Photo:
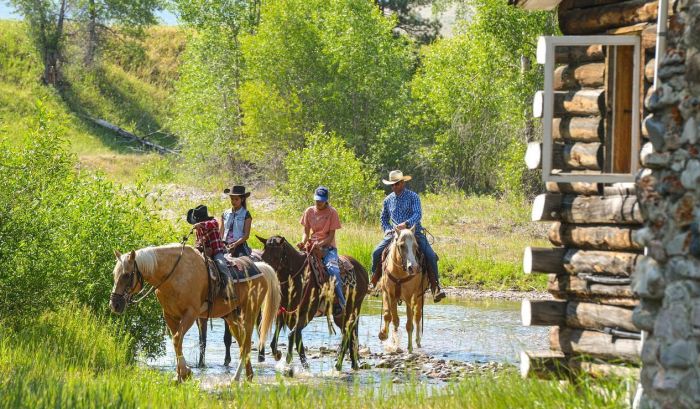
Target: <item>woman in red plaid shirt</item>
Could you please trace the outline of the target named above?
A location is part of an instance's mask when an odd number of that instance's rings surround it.
[[[213,259],[220,273],[227,277],[227,286],[226,293],[229,299],[235,301],[236,297],[235,291],[233,291],[233,283],[232,276],[225,258],[226,246],[220,235],[219,224],[215,218],[209,216],[207,206],[200,205],[195,208],[188,211],[187,216],[187,222],[195,226],[196,234],[196,247],[204,251],[207,256]]]

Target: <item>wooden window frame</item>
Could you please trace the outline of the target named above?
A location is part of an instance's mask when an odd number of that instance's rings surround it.
[[[543,122],[542,175],[544,181],[561,183],[572,182],[607,183],[617,183],[634,182],[636,174],[640,167],[639,163],[640,145],[640,100],[639,93],[641,69],[641,44],[640,37],[635,35],[593,35],[589,36],[540,36],[537,47],[537,62],[544,65],[544,85],[542,118]],[[604,173],[594,174],[552,173],[553,140],[552,131],[554,100],[555,47],[562,46],[589,46],[599,44],[605,46],[633,46],[633,85],[631,115],[631,160],[629,173]],[[606,94],[611,91],[606,83]]]

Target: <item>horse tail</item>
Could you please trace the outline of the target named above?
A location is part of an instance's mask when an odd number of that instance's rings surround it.
[[[279,281],[273,268],[265,262],[256,262],[255,265],[261,272],[267,284],[268,292],[267,290],[262,308],[262,319],[259,328],[259,348],[263,348],[267,335],[271,328],[274,321],[275,321],[281,300],[281,290]]]

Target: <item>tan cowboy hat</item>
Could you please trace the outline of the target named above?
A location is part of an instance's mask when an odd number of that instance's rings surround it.
[[[409,181],[413,178],[412,177],[408,175],[404,176],[402,171],[398,170],[394,170],[389,173],[389,180],[386,180],[382,179],[382,182],[386,185],[392,185],[397,183],[401,181]]]

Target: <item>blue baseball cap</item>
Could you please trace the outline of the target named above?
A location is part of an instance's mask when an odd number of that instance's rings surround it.
[[[323,186],[318,186],[320,187],[316,188],[314,196],[314,200],[327,202],[329,197],[329,192],[328,188]]]

